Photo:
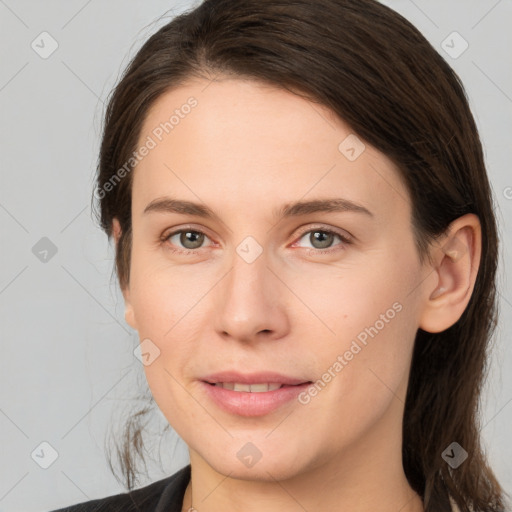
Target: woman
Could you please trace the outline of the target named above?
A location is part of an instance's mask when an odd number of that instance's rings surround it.
[[[477,409],[490,336],[496,323],[497,234],[490,189],[477,130],[459,78],[421,34],[397,13],[373,0],[208,0],[155,33],[137,54],[113,92],[107,108],[96,189],[101,226],[116,243],[116,267],[126,306],[126,320],[139,334],[146,377],[155,402],[189,449],[191,465],[163,480],[133,491],[132,451],[140,450],[135,434],[124,455],[128,493],[76,505],[64,510],[214,511],[219,510],[335,510],[395,512],[505,511],[505,495],[486,461],[479,439]]]

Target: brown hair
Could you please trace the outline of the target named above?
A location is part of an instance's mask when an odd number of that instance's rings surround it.
[[[129,283],[131,240],[131,189],[133,172],[129,172],[106,193],[106,184],[129,160],[136,147],[142,123],[154,101],[171,88],[176,88],[194,77],[232,76],[259,81],[288,90],[332,109],[358,136],[394,160],[409,191],[413,207],[413,226],[419,255],[424,259],[432,242],[458,217],[470,212],[478,215],[482,228],[482,255],[473,295],[459,322],[443,332],[433,334],[419,329],[416,337],[403,421],[403,466],[410,485],[423,499],[426,512],[450,510],[448,496],[452,497],[461,511],[504,512],[504,493],[488,465],[480,441],[478,419],[480,392],[487,373],[487,353],[497,321],[496,282],[498,243],[491,190],[486,173],[481,143],[463,86],[454,71],[411,23],[389,8],[370,0],[206,0],[196,8],[180,15],[150,37],[130,63],[110,97],[106,112],[95,197],[100,199],[99,223],[110,238],[113,218],[118,217],[122,231],[116,251],[116,267],[121,287]],[[135,469],[132,447],[141,455],[140,438],[141,430],[128,425],[124,450],[119,453],[128,488],[132,485]],[[454,470],[442,459],[442,453],[454,440],[468,452],[468,459]]]

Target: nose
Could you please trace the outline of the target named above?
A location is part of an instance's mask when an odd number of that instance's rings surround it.
[[[259,340],[276,340],[286,335],[290,330],[289,313],[286,302],[286,288],[277,276],[278,272],[274,269],[270,269],[267,255],[264,250],[257,259],[249,263],[235,252],[232,261],[232,266],[229,272],[216,288],[215,305],[215,329],[220,336],[225,339],[232,339],[242,342],[255,342]]]

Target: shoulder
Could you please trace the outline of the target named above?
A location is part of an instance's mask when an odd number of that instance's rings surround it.
[[[184,493],[190,478],[190,464],[172,475],[149,485],[132,491],[79,503],[66,507],[51,512],[157,512],[161,510],[165,510],[169,512],[181,511]]]

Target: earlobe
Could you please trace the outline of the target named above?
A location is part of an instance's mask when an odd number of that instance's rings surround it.
[[[121,235],[121,228],[119,220],[115,217],[114,217],[112,221],[112,234],[114,238],[114,239],[116,246],[118,242]]]
[[[127,324],[135,330],[137,330],[137,326],[134,313],[133,308],[125,298],[125,320]]]
[[[467,214],[455,220],[450,225],[439,246],[435,250],[436,254],[434,258],[435,264],[433,271],[438,279],[436,285],[432,288],[432,280],[427,280],[430,287],[425,289],[426,296],[419,326],[423,330],[433,333],[441,332],[449,328],[459,320],[467,306],[473,292],[481,256],[481,229],[478,217],[473,214]]]
[[[125,307],[125,313],[124,315],[126,323],[135,330],[137,330],[137,326],[133,306],[131,302],[129,285],[127,285],[122,291],[124,299]]]
[[[130,296],[130,290],[128,284],[127,286],[121,289],[123,296],[125,304],[125,320],[127,324],[135,330],[137,330],[137,326],[134,312],[133,307],[131,303]],[[116,246],[116,252],[117,250],[117,245],[122,232],[120,224],[117,218],[114,217],[112,223],[112,233]]]

